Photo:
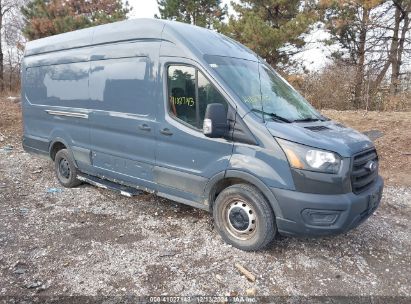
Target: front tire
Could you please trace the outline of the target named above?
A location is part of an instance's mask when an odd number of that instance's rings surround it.
[[[67,149],[62,149],[57,152],[54,160],[55,164],[55,171],[57,178],[61,184],[65,187],[70,188],[75,187],[83,183],[79,180],[77,178],[78,171],[70,154]]]
[[[216,227],[224,241],[244,251],[256,251],[266,248],[275,238],[277,231],[274,214],[269,203],[259,190],[253,186],[245,184],[237,184],[224,189],[218,196],[215,202],[213,210],[213,215]]]

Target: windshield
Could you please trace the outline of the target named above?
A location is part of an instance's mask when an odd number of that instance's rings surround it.
[[[265,119],[271,119],[275,120],[279,118],[286,121],[311,120],[319,120],[323,118],[296,90],[266,64],[247,60],[226,57],[205,55],[205,59],[209,64],[225,82],[252,111],[259,115],[263,115]]]

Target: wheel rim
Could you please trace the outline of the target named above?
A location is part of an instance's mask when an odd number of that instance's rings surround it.
[[[257,224],[257,220],[255,211],[252,206],[245,201],[236,199],[227,203],[224,209],[223,223],[227,231],[233,236],[238,239],[243,240],[247,240],[253,237],[256,232]]]
[[[69,179],[70,175],[70,167],[68,161],[64,158],[62,158],[59,163],[59,172],[62,177],[66,179]]]

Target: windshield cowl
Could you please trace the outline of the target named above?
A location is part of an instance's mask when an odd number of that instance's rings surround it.
[[[326,121],[324,120],[319,118],[309,117],[310,118],[298,119],[297,119],[292,122],[311,122],[322,121]]]

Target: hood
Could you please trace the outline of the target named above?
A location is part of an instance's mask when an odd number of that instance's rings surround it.
[[[316,122],[300,122],[290,123],[268,122],[265,124],[272,136],[314,147],[335,152],[344,157],[351,157],[352,155],[367,149],[374,147],[374,145],[370,139],[365,135],[351,128],[346,127],[339,123],[332,121],[327,121],[323,122],[320,121]]]

